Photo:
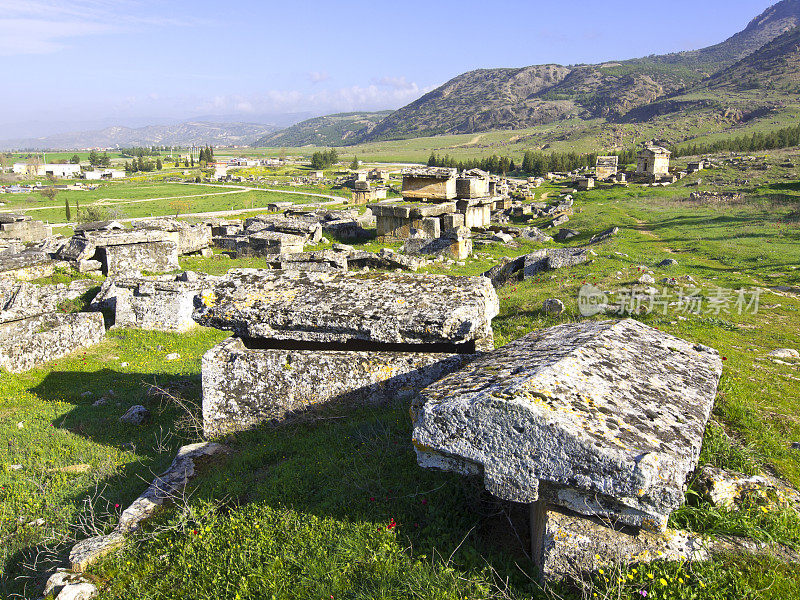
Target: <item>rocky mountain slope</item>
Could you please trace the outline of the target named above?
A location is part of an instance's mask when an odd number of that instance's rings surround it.
[[[320,146],[340,145],[346,144],[351,140],[361,139],[369,135],[378,123],[387,117],[393,111],[383,111],[379,112],[359,112],[335,114],[307,120],[288,128],[262,137],[255,142],[255,146],[290,147],[297,147],[309,145]]]

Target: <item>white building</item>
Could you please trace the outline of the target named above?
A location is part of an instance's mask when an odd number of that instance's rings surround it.
[[[23,163],[15,163],[12,169],[15,174],[24,175],[33,175],[41,177],[50,176],[58,178],[75,178],[81,176],[81,170],[80,165],[72,164],[45,164],[39,165]]]
[[[126,176],[125,172],[121,170],[106,169],[104,170],[87,171],[85,174],[85,180],[99,180],[118,179],[123,178]]]

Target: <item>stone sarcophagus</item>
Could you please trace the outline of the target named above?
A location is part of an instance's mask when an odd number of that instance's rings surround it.
[[[491,320],[499,311],[498,297],[486,279],[424,275],[372,273],[338,273],[241,270],[229,273],[204,292],[193,318],[202,325],[233,331],[236,336],[208,351],[203,358],[203,413],[205,434],[214,435],[248,428],[324,402],[378,403],[412,396],[421,389],[457,369],[493,347]]]
[[[565,324],[530,334],[470,363],[456,375],[448,376],[422,391],[412,404],[413,440],[420,466],[483,476],[485,488],[498,498],[531,504],[533,555],[546,578],[563,575],[565,544],[553,544],[552,522],[565,509],[571,530],[593,529],[581,519],[603,524],[608,539],[619,540],[618,526],[629,526],[655,535],[652,547],[657,548],[672,535],[665,531],[669,514],[683,504],[688,476],[696,466],[722,371],[722,361],[715,350],[678,339],[633,320]],[[587,544],[584,552],[597,553],[597,544]]]
[[[402,186],[402,194],[404,198],[415,200],[445,201],[457,198],[457,169],[432,167],[428,168],[427,167],[407,169],[402,172],[403,181]]]

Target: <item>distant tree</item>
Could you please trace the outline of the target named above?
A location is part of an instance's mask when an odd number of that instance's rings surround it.
[[[99,165],[99,161],[100,159],[99,155],[95,150],[91,150],[89,154],[88,159],[89,163],[94,166]]]
[[[75,154],[70,158],[69,162],[72,164],[80,164],[80,157],[76,154]]]
[[[194,157],[192,156],[191,155],[190,163],[191,167],[194,167],[195,165]]]
[[[159,157],[156,161],[156,168],[159,172],[160,171],[163,169],[163,165],[161,160]]]
[[[68,223],[71,219],[71,214],[69,202],[68,198],[65,197],[65,214],[66,220]]]
[[[184,168],[189,168],[189,162],[188,160],[184,160]]]
[[[428,160],[427,165],[427,166],[432,167],[437,166],[438,160],[436,155],[435,152],[432,152]]]
[[[360,164],[359,160],[357,156],[354,156],[352,161],[350,165],[350,170],[355,170],[359,169],[360,165]]]
[[[175,169],[180,167],[180,163],[177,159],[174,164]]]
[[[184,199],[177,199],[170,202],[170,207],[175,211],[175,215],[176,219],[182,212],[187,212],[191,209],[191,204],[188,200]]]
[[[334,149],[333,148],[328,151],[328,159],[327,161],[329,165],[330,166],[334,165],[339,162],[338,152]]]
[[[105,167],[110,167],[111,161],[109,156],[105,151],[99,158],[99,165]]]
[[[51,202],[54,200],[58,193],[57,189],[53,187],[46,187],[38,192],[46,199]]]

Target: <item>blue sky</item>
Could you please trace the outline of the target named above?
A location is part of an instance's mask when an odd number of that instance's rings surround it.
[[[168,123],[200,117],[242,121],[289,120],[288,114],[322,114],[340,111],[398,108],[462,72],[478,68],[514,67],[553,62],[564,64],[589,63],[699,48],[725,40],[774,2],[767,0],[719,0],[634,3],[625,0],[544,2],[536,0],[453,1],[447,0],[391,2],[351,0],[333,2],[253,0],[225,1],[195,0],[0,0],[0,57],[4,88],[0,96],[0,139],[33,136],[118,124],[133,126]]]

